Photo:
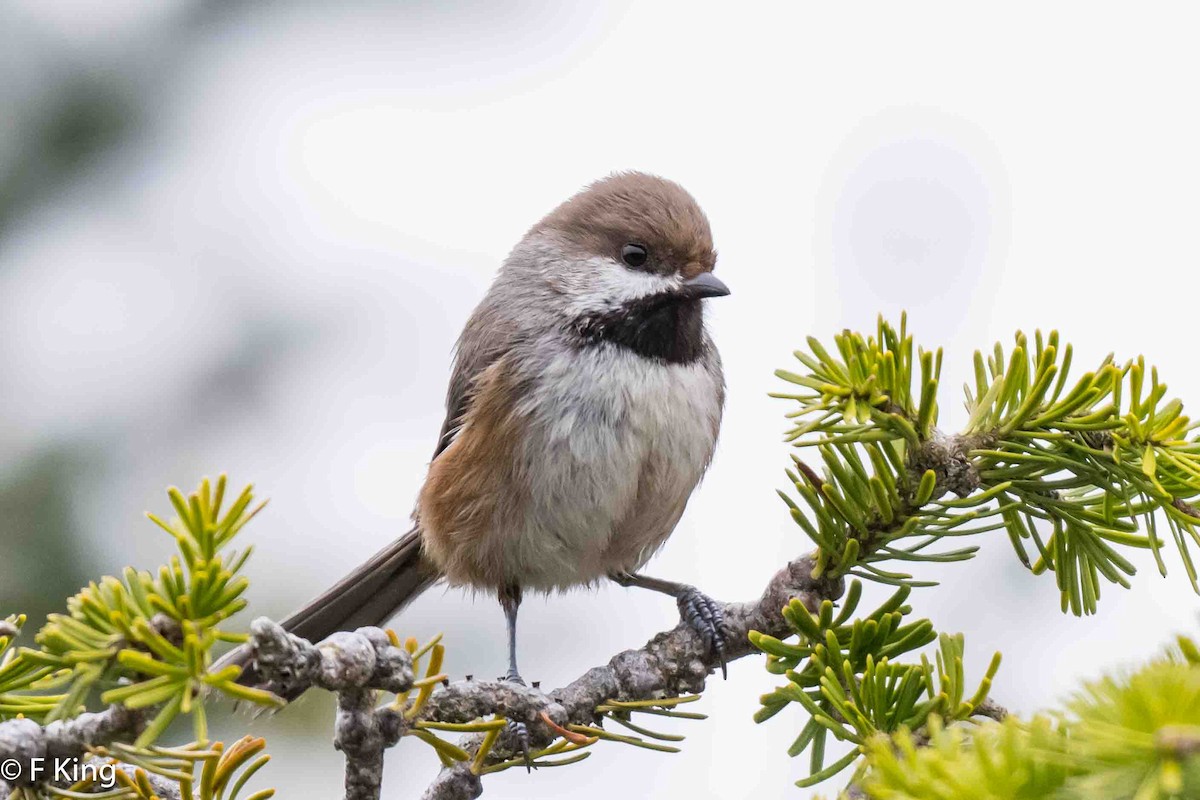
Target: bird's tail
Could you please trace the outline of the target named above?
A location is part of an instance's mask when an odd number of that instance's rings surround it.
[[[410,602],[438,579],[437,570],[422,556],[420,530],[415,528],[390,544],[328,590],[282,621],[281,625],[288,631],[315,643],[335,632],[382,624]],[[243,671],[237,682],[249,685],[260,683],[260,678],[251,667],[249,646],[242,645],[222,657],[214,666],[214,671],[232,665],[243,666]]]

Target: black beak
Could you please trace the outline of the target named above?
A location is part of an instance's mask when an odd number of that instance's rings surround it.
[[[685,281],[679,291],[682,296],[688,299],[699,299],[726,296],[730,294],[730,289],[710,272],[703,272],[695,277]]]

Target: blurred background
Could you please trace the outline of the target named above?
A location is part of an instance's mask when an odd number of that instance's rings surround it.
[[[945,5],[453,2],[248,3],[187,0],[6,0],[0,4],[0,613],[22,610],[38,619],[87,580],[129,564],[156,565],[170,550],[141,512],[170,513],[162,488],[226,471],[235,484],[253,480],[272,505],[251,527],[252,613],[282,616],[404,530],[439,427],[453,341],[498,264],[533,221],[585,183],[616,169],[648,169],[685,184],[710,214],[731,298],[712,305],[710,318],[730,380],[726,420],[714,466],[651,573],[695,583],[720,599],[747,599],[806,544],[774,494],[787,463],[782,403],[766,397],[802,339],[907,311],[919,342],[946,347],[942,427],[966,421],[957,397],[973,351],[1025,329],[1060,327],[1082,369],[1114,350],[1120,359],[1146,352],[1177,395],[1200,404],[1194,307],[1200,283],[1200,122],[1194,94],[1200,59],[1185,3],[1106,11],[1102,4],[1007,5],[1001,15]],[[915,596],[915,608],[945,630],[967,633],[968,671],[977,676],[995,648],[1006,654],[993,696],[1017,712],[1049,706],[1079,681],[1156,652],[1175,631],[1196,630],[1198,603],[1176,558],[1165,581],[1145,558],[1132,592],[1108,589],[1095,618],[1062,617],[1052,578],[1026,574],[1001,533],[969,564],[922,571],[943,584]],[[487,797],[807,797],[789,785],[807,766],[786,756],[799,716],[754,725],[757,697],[777,682],[750,658],[711,684],[679,756],[600,746],[586,764],[529,775],[516,769],[488,781]],[[523,606],[521,648],[525,676],[555,687],[676,621],[673,603],[651,594],[607,587]],[[343,763],[331,746],[329,698],[311,697],[272,719],[225,718],[219,734],[264,733],[275,758],[263,778],[285,797],[338,795]],[[502,614],[491,600],[434,589],[393,624],[402,635],[445,633],[451,674],[493,676],[504,671]],[[418,798],[437,767],[429,748],[405,745],[389,752],[385,797]]]

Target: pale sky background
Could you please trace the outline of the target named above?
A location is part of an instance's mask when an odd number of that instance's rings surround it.
[[[992,15],[959,4],[364,2],[200,6],[190,2],[10,0],[0,8],[0,186],[25,173],[30,201],[0,225],[0,484],[54,453],[77,465],[50,495],[66,508],[87,575],[159,562],[169,544],[141,519],[142,509],[168,510],[162,488],[226,470],[234,482],[254,481],[272,505],[246,533],[258,548],[251,565],[253,611],[280,617],[403,531],[440,423],[452,342],[507,251],[533,222],[584,183],[618,169],[644,169],[682,182],[710,214],[730,298],[711,304],[711,325],[726,365],[730,394],[717,458],[673,538],[648,572],[694,583],[722,600],[756,597],[773,571],[808,547],[775,495],[789,453],[780,440],[788,405],[765,396],[804,339],[908,311],[919,342],[946,347],[942,427],[964,423],[960,390],[974,350],[1023,330],[1058,328],[1075,346],[1078,373],[1112,350],[1122,359],[1145,352],[1178,397],[1200,404],[1193,309],[1200,284],[1200,118],[1195,97],[1200,58],[1189,4],[1011,3]],[[1016,712],[1048,707],[1082,679],[1153,654],[1177,631],[1196,630],[1198,604],[1175,557],[1164,581],[1145,557],[1131,593],[1108,587],[1093,619],[1061,616],[1053,578],[1027,575],[998,531],[973,562],[925,570],[943,585],[914,595],[915,612],[967,637],[968,673],[977,677],[996,648],[1006,656],[992,696]],[[711,719],[685,726],[684,753],[672,756],[601,745],[585,764],[528,775],[518,769],[485,781],[486,798],[809,797],[791,785],[807,768],[784,753],[803,721],[797,712],[754,725],[758,696],[778,683],[755,658],[742,660],[697,704]],[[520,620],[524,675],[556,687],[676,621],[671,601],[614,587],[526,603]],[[266,723],[234,719],[221,734],[264,731],[275,758],[260,780],[287,797],[337,796],[343,761],[328,744],[331,704],[311,698]],[[50,180],[30,171],[47,95],[69,85],[111,91],[130,120],[112,146]],[[437,589],[393,623],[402,636],[445,633],[451,675],[503,673],[503,616],[491,601]],[[407,742],[388,753],[385,798],[418,798],[437,768],[428,748]],[[37,561],[41,544],[37,527],[3,529],[2,548]],[[0,571],[0,582],[19,588],[22,574]]]

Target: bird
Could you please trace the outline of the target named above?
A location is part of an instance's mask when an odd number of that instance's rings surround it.
[[[704,301],[731,293],[713,273],[716,257],[709,221],[693,197],[677,183],[642,172],[619,172],[589,184],[539,220],[510,252],[458,339],[446,400],[446,415],[413,515],[413,528],[280,624],[288,631],[316,643],[335,631],[382,624],[438,580],[495,595],[505,614],[508,650],[506,680],[524,685],[517,663],[517,616],[525,592],[551,593],[610,580],[624,586],[648,588],[675,597],[682,616],[725,670],[721,606],[691,585],[642,575],[639,570],[670,536],[713,457],[723,413],[725,389],[721,360],[704,322]],[[217,666],[244,664],[243,680],[253,681],[252,657],[245,647],[228,654]]]

